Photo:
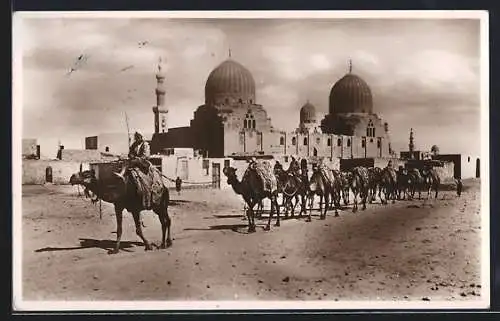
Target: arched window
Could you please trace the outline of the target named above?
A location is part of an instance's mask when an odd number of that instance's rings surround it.
[[[306,136],[303,141],[303,145],[306,146],[308,145],[308,140]]]
[[[255,129],[256,125],[256,123],[253,114],[252,115],[250,110],[249,110],[246,115],[244,121],[244,128],[249,129]]]
[[[321,143],[321,139],[319,138],[320,137],[316,138],[316,144],[320,144]]]
[[[362,148],[366,148],[366,140],[364,139],[363,138],[361,144]]]
[[[229,104],[229,99],[227,98],[225,98],[225,103],[228,104]]]
[[[280,145],[284,145],[285,144],[285,140],[284,137],[280,137]]]
[[[109,152],[109,146],[106,146],[105,148],[105,152]]]
[[[330,148],[331,144],[331,138],[328,138],[327,141],[327,146],[329,146]]]
[[[296,137],[293,137],[292,140],[292,145],[296,145]]]
[[[350,147],[351,145],[351,141],[349,138],[347,141],[347,147]]]
[[[381,148],[381,141],[379,138],[377,141],[377,148]]]
[[[370,120],[367,127],[366,134],[367,137],[375,137],[375,128],[373,124],[373,122],[374,121]]]
[[[342,144],[342,140],[339,138],[337,141],[337,145],[339,148]]]

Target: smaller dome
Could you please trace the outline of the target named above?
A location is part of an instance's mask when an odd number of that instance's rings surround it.
[[[304,104],[300,110],[300,123],[314,123],[317,121],[316,114],[316,109],[309,101],[305,104]]]

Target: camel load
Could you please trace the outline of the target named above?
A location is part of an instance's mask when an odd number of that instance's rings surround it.
[[[244,174],[243,179],[248,176],[250,171],[254,170],[264,183],[264,192],[271,192],[277,190],[278,186],[278,182],[271,165],[269,161],[260,161],[262,162],[253,161],[247,169]]]

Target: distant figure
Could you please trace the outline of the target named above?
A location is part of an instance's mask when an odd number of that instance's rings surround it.
[[[274,164],[274,169],[273,171],[276,176],[279,176],[283,171],[283,167],[279,161],[276,161],[275,166]]]
[[[457,181],[457,196],[460,197],[461,195],[462,190],[463,186],[462,182],[460,178],[458,178]]]
[[[389,160],[387,167],[388,168],[392,168],[392,160]]]
[[[179,195],[180,195],[182,180],[181,181],[180,177],[177,177],[175,181],[175,184],[176,190],[178,194]]]

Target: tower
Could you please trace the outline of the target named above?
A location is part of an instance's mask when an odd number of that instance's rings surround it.
[[[414,139],[413,130],[411,127],[409,141],[409,146],[410,158],[413,159],[414,145]]]
[[[156,98],[156,106],[153,107],[154,119],[155,134],[168,132],[168,126],[167,122],[168,118],[168,109],[165,105],[165,96],[166,92],[164,86],[164,82],[165,76],[162,71],[161,58],[160,56],[158,66],[158,71],[156,75],[157,82],[157,86],[155,90]]]

